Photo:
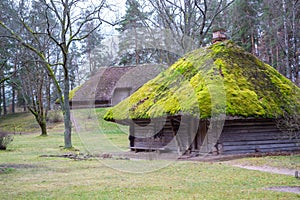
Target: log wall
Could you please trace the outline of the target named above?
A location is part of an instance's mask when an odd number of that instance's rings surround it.
[[[171,122],[171,118],[167,117],[169,118],[163,118],[148,120],[138,119],[140,120],[134,120],[134,124],[130,125],[132,126],[131,131],[132,129],[131,135],[134,136],[134,148],[138,149],[147,150],[147,149],[151,150],[168,148],[169,150],[176,151],[177,147],[175,143],[173,142],[174,136],[177,133],[180,121],[179,117],[179,122],[175,121]]]
[[[170,117],[158,119],[146,120],[135,120],[135,124],[131,125],[131,135],[134,136],[134,144],[132,148],[144,150],[152,150],[161,149],[176,151],[181,154],[188,152],[225,154],[223,155],[233,154],[238,154],[262,152],[287,151],[293,151],[300,150],[300,133],[292,133],[278,128],[275,121],[271,119],[252,119],[226,120],[222,132],[221,130],[221,135],[215,136],[213,132],[209,129],[210,125],[210,121],[200,121],[190,117],[178,116],[180,117]]]
[[[283,129],[278,128],[275,121],[271,119],[263,119],[257,120],[230,120],[226,121],[220,138],[219,139],[219,148],[218,150],[220,154],[238,154],[249,153],[264,152],[287,151],[291,151],[300,150],[300,133],[293,133]]]

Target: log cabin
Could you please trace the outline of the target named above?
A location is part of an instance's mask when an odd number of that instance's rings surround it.
[[[178,152],[179,154],[192,153],[199,155],[203,154],[226,155],[265,152],[288,151],[300,151],[299,115],[300,111],[300,88],[275,70],[275,69],[230,41],[226,40],[215,43],[208,47],[198,49],[185,55],[174,64],[145,84],[130,96],[113,107],[104,116],[105,120],[130,126],[130,148],[136,150],[154,150]]]

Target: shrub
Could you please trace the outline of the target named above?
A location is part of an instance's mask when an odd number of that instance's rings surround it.
[[[0,150],[6,150],[8,144],[12,142],[13,140],[13,135],[4,135],[0,136]]]
[[[54,123],[63,122],[63,116],[60,110],[55,110],[50,112],[49,112],[48,116],[48,120],[50,123]]]

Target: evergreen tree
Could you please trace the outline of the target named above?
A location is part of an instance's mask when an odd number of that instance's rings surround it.
[[[82,54],[86,55],[87,61],[88,62],[84,63],[88,65],[88,73],[91,74],[93,73],[102,65],[101,60],[106,58],[100,54],[97,54],[97,50],[95,50],[100,48],[103,52],[104,46],[102,45],[102,41],[104,38],[100,32],[99,30],[94,30],[87,38],[82,41],[83,47],[81,48]],[[88,32],[94,29],[96,26],[92,21],[91,23],[87,23],[84,28],[86,32]]]
[[[257,47],[259,39],[260,26],[261,14],[261,0],[255,1],[251,1],[237,0],[231,8],[231,22],[230,31],[232,39],[238,44],[243,47],[249,52],[253,54],[258,55]]]
[[[141,50],[144,48],[142,43],[145,32],[139,32],[144,28],[148,27],[146,20],[150,13],[143,12],[140,4],[138,0],[126,0],[126,12],[121,21],[120,26],[117,30],[121,33],[119,48],[120,61],[119,62],[120,65],[128,65],[133,64],[137,65],[142,63],[143,58],[141,58]]]

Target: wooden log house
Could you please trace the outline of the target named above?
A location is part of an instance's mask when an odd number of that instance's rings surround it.
[[[291,127],[299,127],[300,99],[300,89],[289,80],[284,77],[273,68],[247,52],[230,41],[221,41],[209,47],[196,50],[186,55],[155,78],[145,84],[128,98],[121,102],[106,113],[105,120],[111,121],[130,126],[130,145],[131,149],[177,151],[181,154],[189,152],[200,154],[204,153],[219,154],[238,154],[262,152],[287,151],[295,151],[300,150],[300,134],[299,129]],[[285,120],[286,116],[297,119],[292,122]]]

